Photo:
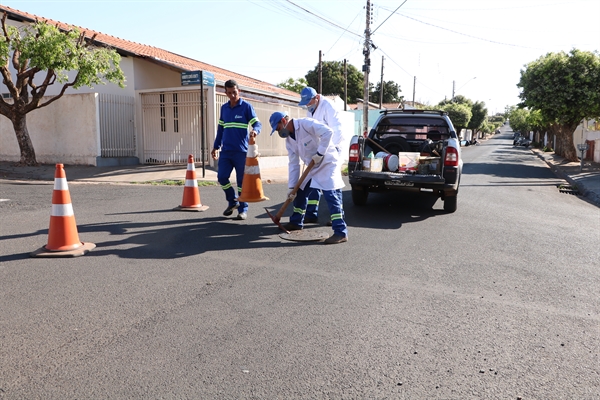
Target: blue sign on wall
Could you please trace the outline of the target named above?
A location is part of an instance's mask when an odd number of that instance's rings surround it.
[[[181,72],[181,86],[196,85],[200,85],[202,78],[202,83],[207,86],[215,86],[214,74],[210,72],[204,71],[188,71],[184,72]]]

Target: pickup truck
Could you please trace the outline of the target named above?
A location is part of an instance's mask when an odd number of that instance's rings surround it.
[[[374,124],[368,135],[354,136],[351,140],[349,151],[348,176],[352,191],[353,204],[360,206],[365,205],[370,192],[394,191],[400,194],[407,191],[422,192],[442,198],[445,212],[454,212],[457,208],[457,197],[463,165],[459,140],[451,121],[446,112],[435,110],[384,110]],[[373,156],[387,160],[381,170],[372,168],[374,164],[382,165],[371,161]],[[398,160],[394,160],[393,156],[398,156]]]

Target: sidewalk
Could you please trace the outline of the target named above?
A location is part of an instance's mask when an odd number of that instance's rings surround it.
[[[76,165],[64,165],[68,182],[80,182],[126,184],[185,180],[187,165],[143,165],[108,167],[100,167]],[[13,162],[0,162],[0,179],[23,180],[54,181],[56,164],[44,164],[34,167],[16,167]],[[266,167],[260,167],[261,179],[264,183],[286,183],[288,179],[288,169],[287,164],[275,163]],[[217,172],[214,168],[207,166],[203,169],[201,164],[195,163],[196,179],[202,181],[217,182]],[[235,183],[235,173],[230,177]]]
[[[558,177],[565,180],[590,202],[600,208],[600,164],[589,161],[584,161],[583,168],[580,173],[581,162],[568,162],[562,157],[558,156],[553,153],[548,153],[544,152],[540,149],[531,149],[532,152],[545,162]]]

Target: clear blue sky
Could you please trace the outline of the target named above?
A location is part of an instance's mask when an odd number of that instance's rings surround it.
[[[409,0],[393,13],[405,0],[382,0],[373,2],[372,41],[378,48],[371,53],[372,61],[370,79],[374,83],[380,80],[382,56],[384,56],[384,80],[398,82],[406,99],[412,99],[414,76],[417,81],[415,99],[432,105],[452,95],[453,81],[456,92],[476,101],[485,101],[490,113],[503,111],[505,106],[518,104],[518,83],[521,69],[528,63],[549,52],[568,51],[574,48],[600,51],[600,0]],[[275,84],[287,79],[302,77],[317,65],[319,49],[323,52],[325,61],[345,59],[360,70],[363,63],[362,46],[366,20],[366,0],[220,0],[160,1],[20,0],[10,1],[0,0],[4,5],[34,14],[160,48]]]

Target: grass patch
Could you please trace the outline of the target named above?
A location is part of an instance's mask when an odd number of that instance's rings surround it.
[[[135,184],[143,184],[151,185],[180,186],[185,186],[185,180],[161,180],[159,181],[152,181],[134,182],[131,183]],[[216,182],[210,181],[202,181],[198,180],[198,186],[201,187],[211,186],[215,186],[220,185]]]

